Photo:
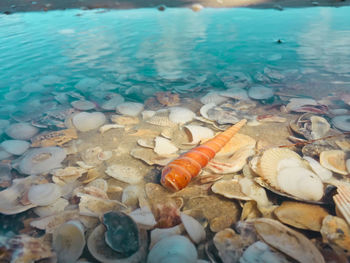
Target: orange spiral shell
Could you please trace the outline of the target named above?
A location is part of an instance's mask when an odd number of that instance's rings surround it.
[[[202,168],[206,166],[208,163],[235,134],[245,125],[246,121],[247,120],[243,119],[225,131],[216,136],[212,139],[199,146],[194,148],[178,157],[178,158],[172,161],[163,168],[161,177],[161,181],[162,185],[171,190],[176,191],[180,190],[188,185],[192,178],[198,175]]]

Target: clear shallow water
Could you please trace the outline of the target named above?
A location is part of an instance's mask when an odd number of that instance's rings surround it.
[[[310,96],[317,96],[322,89],[328,92],[330,88],[350,88],[350,57],[349,53],[350,39],[350,7],[342,8],[320,8],[276,10],[236,9],[206,9],[198,13],[185,9],[168,9],[164,12],[152,9],[105,11],[101,10],[85,11],[78,10],[56,11],[44,13],[20,13],[8,16],[4,15],[0,16],[0,90],[3,97],[8,91],[20,90],[26,83],[37,82],[44,84],[46,93],[56,90],[64,91],[74,89],[75,84],[84,77],[96,78],[100,81],[109,82],[117,85],[115,90],[123,94],[142,100],[158,90],[175,90],[179,92],[191,92],[195,87],[223,89],[234,85],[234,80],[238,78],[234,72],[239,72],[247,75],[251,83],[260,82],[288,90],[306,88]],[[283,40],[282,44],[275,43],[279,39]],[[9,106],[9,112],[15,109]]]

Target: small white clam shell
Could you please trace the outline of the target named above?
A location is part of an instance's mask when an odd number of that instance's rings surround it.
[[[318,162],[312,158],[308,156],[304,156],[303,159],[305,159],[309,164],[311,168],[320,178],[323,182],[325,182],[330,179],[332,178],[332,172],[329,170],[325,168]]]
[[[118,113],[129,116],[135,116],[139,115],[144,108],[144,105],[140,103],[130,102],[125,102],[118,105],[117,105],[116,109]]]
[[[40,206],[46,206],[51,204],[55,202],[61,195],[61,191],[59,186],[55,184],[51,183],[46,183],[48,184],[43,184],[35,185],[31,186],[28,192],[28,200],[33,204]]]
[[[195,117],[196,116],[194,112],[186,108],[180,107],[172,107],[171,109],[170,107],[169,119],[171,122],[183,124],[188,122],[192,121]]]
[[[196,263],[198,255],[195,247],[186,237],[178,235],[174,235],[176,236],[171,236],[163,239],[156,243],[150,252],[147,259],[147,263],[176,263],[181,262],[192,263]]]
[[[162,155],[173,154],[173,153],[177,152],[178,148],[170,142],[171,141],[167,139],[162,137],[157,136],[155,139],[155,145],[154,150],[157,154]]]
[[[196,144],[200,142],[201,140],[210,138],[214,136],[214,132],[210,129],[209,128],[197,125],[188,125],[183,127],[187,135],[189,136],[191,145],[192,144]]]
[[[80,222],[76,220],[66,222],[53,232],[53,243],[52,241],[53,248],[57,254],[59,262],[66,263],[75,262],[79,258],[82,253],[86,243],[84,233],[84,227]]]
[[[21,155],[30,147],[30,143],[26,141],[20,140],[6,140],[1,143],[0,146],[7,152],[14,155]]]
[[[187,214],[181,213],[180,216],[182,222],[187,232],[191,239],[194,243],[198,244],[206,238],[206,234],[204,229],[202,225],[195,219]]]

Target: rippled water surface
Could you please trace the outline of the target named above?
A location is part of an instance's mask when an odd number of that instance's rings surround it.
[[[81,79],[88,77],[115,84],[117,92],[139,99],[144,99],[158,90],[174,90],[180,92],[192,91],[199,86],[203,89],[220,89],[231,87],[236,80],[241,81],[242,75],[251,83],[256,82],[270,84],[294,93],[302,92],[316,97],[320,91],[329,91],[329,88],[342,89],[350,87],[350,58],[349,54],[350,38],[350,7],[338,8],[288,9],[284,11],[243,9],[206,9],[198,13],[185,9],[167,9],[164,13],[151,9],[122,10],[112,11],[97,10],[89,11],[74,10],[30,13],[21,13],[0,17],[0,86],[2,95],[11,92],[8,98],[17,100],[19,96],[12,96],[15,90],[19,90],[27,83],[39,82],[45,86],[45,91],[74,89],[75,84]]]

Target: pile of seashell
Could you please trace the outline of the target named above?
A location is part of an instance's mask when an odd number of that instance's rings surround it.
[[[265,262],[347,262],[350,258],[350,147],[348,115],[337,115],[326,110],[322,103],[309,99],[293,98],[276,107],[271,106],[277,95],[272,88],[259,85],[253,86],[244,81],[224,91],[207,93],[198,100],[168,92],[160,92],[144,104],[132,101],[110,91],[115,87],[105,84],[100,89],[105,91],[92,98],[85,98],[84,94],[93,87],[102,84],[86,78],[77,84],[77,92],[66,94],[54,94],[62,108],[32,121],[0,122],[7,137],[1,144],[0,155],[1,186],[5,188],[0,194],[0,213],[4,215],[4,220],[12,220],[9,216],[26,212],[21,232],[2,236],[0,243],[0,262],[35,262],[45,259],[54,262],[144,262],[152,263],[173,262],[238,262],[242,263]],[[247,119],[247,124],[216,152],[214,157],[188,185],[179,191],[170,191],[160,184],[161,169],[172,161],[195,147],[203,144],[242,119]],[[63,119],[64,127],[61,122],[53,130],[51,121]]]

